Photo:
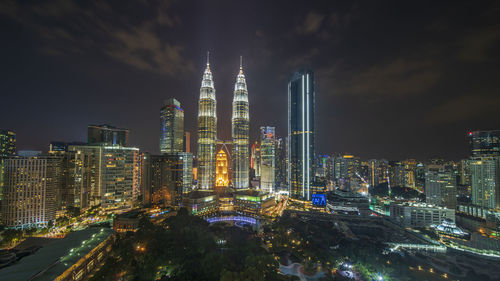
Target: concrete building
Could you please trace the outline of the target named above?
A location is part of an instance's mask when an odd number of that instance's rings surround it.
[[[423,203],[403,203],[401,204],[393,202],[390,205],[390,218],[394,221],[405,226],[418,227],[425,227],[430,226],[434,224],[439,224],[445,219],[449,219],[454,222],[455,220],[455,210],[436,206]]]
[[[42,156],[28,157],[12,156],[4,159],[4,180],[2,204],[2,219],[4,224],[9,227],[21,228],[40,227],[47,227],[51,221],[53,223],[56,217],[56,190],[60,184],[61,174],[61,158],[52,156]]]

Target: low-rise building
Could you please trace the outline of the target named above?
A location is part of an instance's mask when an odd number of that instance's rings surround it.
[[[201,216],[206,216],[215,214],[219,211],[218,200],[217,195],[212,192],[208,191],[201,191],[193,191],[188,194],[183,199],[183,206],[187,208],[189,214]]]
[[[394,202],[390,204],[390,217],[392,220],[405,226],[420,227],[430,226],[434,224],[440,224],[444,219],[449,219],[455,223],[455,210],[443,207],[439,207],[423,203],[394,203]]]
[[[263,193],[253,190],[247,190],[243,191],[239,191],[234,194],[234,209],[236,213],[252,216],[258,216],[265,212],[265,210],[275,205],[276,204],[275,199],[273,194],[267,193]]]

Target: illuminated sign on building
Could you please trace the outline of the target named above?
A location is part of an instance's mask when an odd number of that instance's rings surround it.
[[[313,194],[312,197],[312,201],[313,205],[321,206],[325,206],[326,204],[326,198],[325,194]]]

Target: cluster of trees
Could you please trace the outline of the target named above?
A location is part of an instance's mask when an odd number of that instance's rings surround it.
[[[102,267],[94,276],[92,280],[116,280],[122,276],[126,280],[154,280],[158,278],[164,280],[290,280],[278,274],[278,262],[263,248],[261,239],[251,233],[236,227],[230,227],[218,225],[211,226],[203,219],[189,215],[185,209],[181,209],[176,216],[169,217],[160,225],[154,225],[146,216],[140,219],[139,230],[134,233],[129,233],[118,237],[111,253]]]

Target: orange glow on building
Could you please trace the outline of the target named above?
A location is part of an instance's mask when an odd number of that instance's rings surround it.
[[[226,153],[221,149],[217,154],[216,157],[216,186],[221,187],[227,187],[229,184],[228,163],[228,158]]]

